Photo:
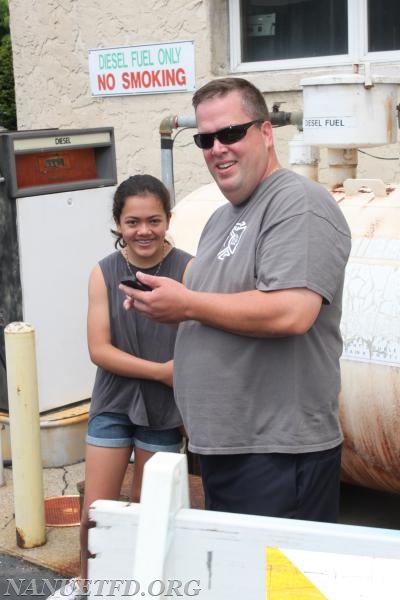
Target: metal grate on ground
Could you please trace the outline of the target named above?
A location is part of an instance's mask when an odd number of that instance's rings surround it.
[[[80,495],[66,495],[64,496],[56,496],[45,498],[45,520],[46,526],[59,527],[67,527],[78,526],[80,523]]]

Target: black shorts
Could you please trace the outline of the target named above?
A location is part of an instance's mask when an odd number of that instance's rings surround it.
[[[337,522],[339,513],[341,446],[329,450],[299,454],[283,454],[279,453],[263,454],[203,455],[199,456],[205,496],[205,508],[209,510],[326,522]]]

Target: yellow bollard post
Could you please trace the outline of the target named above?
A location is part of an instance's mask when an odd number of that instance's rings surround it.
[[[40,422],[36,365],[35,334],[33,327],[27,323],[16,322],[8,324],[4,331],[5,340],[7,379],[9,406],[10,433],[15,520],[17,545],[22,548],[30,548],[43,545],[46,541],[46,536],[40,431]]]

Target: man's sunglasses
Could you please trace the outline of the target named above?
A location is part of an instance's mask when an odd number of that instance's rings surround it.
[[[198,133],[193,136],[196,145],[203,150],[213,148],[215,138],[222,144],[229,145],[239,141],[245,137],[248,129],[255,124],[264,122],[262,119],[258,119],[242,124],[234,125],[224,128],[212,133]]]

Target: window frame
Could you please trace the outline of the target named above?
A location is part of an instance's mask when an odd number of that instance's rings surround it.
[[[229,0],[230,61],[231,72],[237,73],[261,71],[278,71],[327,67],[335,67],[345,65],[363,64],[372,62],[377,63],[387,63],[400,61],[400,50],[396,51],[368,52],[368,39],[367,0],[348,0],[348,54],[279,60],[246,62],[241,62],[241,33],[240,10],[240,0]]]

